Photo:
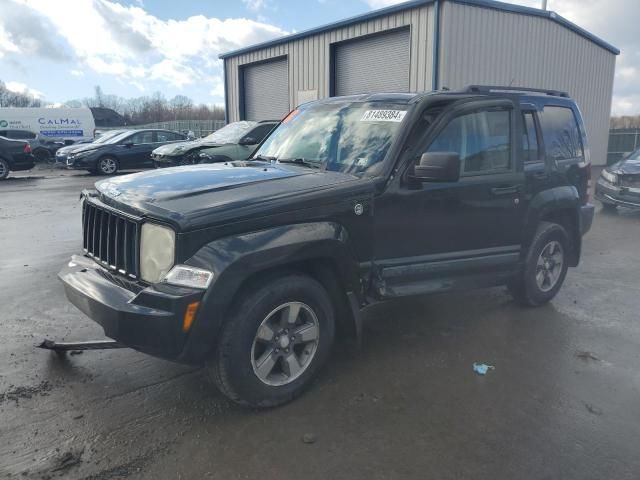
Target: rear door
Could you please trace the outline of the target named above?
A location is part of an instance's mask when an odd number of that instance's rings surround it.
[[[518,123],[519,108],[508,100],[480,100],[466,103],[453,109],[437,122],[424,141],[420,143],[412,162],[417,162],[423,152],[456,152],[460,157],[460,179],[455,182],[419,182],[411,180],[411,166],[396,189],[392,188],[375,202],[375,260],[380,266],[383,279],[392,295],[414,294],[455,288],[456,282],[474,278],[479,282],[488,282],[510,273],[518,260],[522,227],[522,197],[524,185]]]

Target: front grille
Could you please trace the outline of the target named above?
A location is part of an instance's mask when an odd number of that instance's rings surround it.
[[[87,197],[83,204],[83,247],[86,253],[104,266],[132,278],[139,278],[138,255],[141,223],[119,212],[91,203]]]
[[[636,188],[640,188],[640,175],[621,175],[619,179],[620,185],[624,187]]]

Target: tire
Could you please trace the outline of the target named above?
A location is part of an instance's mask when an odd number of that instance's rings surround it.
[[[263,408],[285,404],[301,394],[313,379],[328,358],[333,343],[335,330],[334,310],[329,296],[320,283],[305,275],[291,274],[271,281],[256,289],[246,289],[234,303],[229,319],[223,327],[214,360],[207,368],[218,389],[231,400],[241,405]],[[286,323],[284,318],[295,318],[295,323]]]
[[[99,159],[96,164],[96,169],[98,174],[103,175],[111,175],[115,174],[118,170],[119,166],[117,159],[113,157],[107,156]]]
[[[5,159],[0,158],[0,180],[3,180],[7,178],[9,174],[10,170],[8,163],[4,160]]]
[[[523,272],[508,285],[509,290],[516,301],[522,305],[531,307],[543,305],[553,299],[560,289],[565,279],[568,267],[569,237],[565,229],[560,225],[548,222],[541,222],[532,240],[524,262]]]
[[[616,204],[606,203],[602,202],[602,210],[606,212],[612,212],[610,213],[617,211],[617,206]]]

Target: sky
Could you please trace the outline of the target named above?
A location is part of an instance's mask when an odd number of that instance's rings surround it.
[[[26,92],[53,103],[91,96],[95,85],[101,85],[103,92],[126,97],[135,97],[161,91],[168,99],[178,94],[188,96],[198,103],[219,104],[224,103],[224,85],[219,54],[288,34],[315,27],[400,2],[395,0],[51,0],[0,0],[0,78],[11,90]],[[617,59],[612,113],[616,115],[640,114],[640,36],[637,25],[640,18],[640,0],[548,0],[548,8],[595,34],[620,49],[622,53]],[[542,0],[508,0],[512,3],[539,7]]]

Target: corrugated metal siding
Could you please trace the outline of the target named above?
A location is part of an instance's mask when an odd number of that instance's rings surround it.
[[[469,84],[507,85],[566,90],[577,102],[585,120],[593,163],[602,165],[606,163],[607,140],[615,64],[615,55],[566,28],[546,19],[466,5],[445,2],[442,9],[439,84],[452,89],[461,88]]]
[[[409,88],[410,54],[410,31],[406,28],[392,32],[370,36],[339,44],[335,50],[335,95],[349,95],[363,93],[390,92],[407,92]]]
[[[287,54],[289,73],[289,93],[290,109],[297,105],[297,95],[299,91],[318,91],[318,98],[328,97],[330,92],[330,47],[334,43],[405,26],[409,26],[411,30],[411,44],[409,82],[409,91],[423,91],[431,89],[432,66],[433,8],[430,4],[394,13],[389,15],[357,23],[321,33],[313,36],[231,57],[225,59],[227,80],[228,122],[239,120],[240,89],[239,80],[239,66]]]

